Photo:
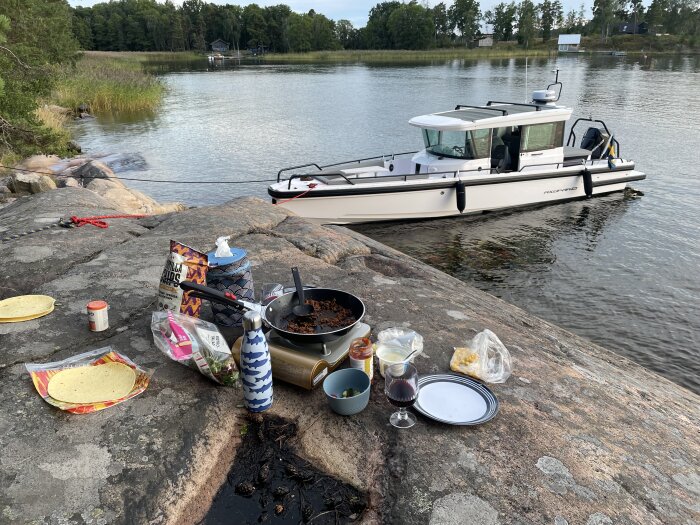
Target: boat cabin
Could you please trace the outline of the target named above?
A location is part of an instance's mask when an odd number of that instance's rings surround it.
[[[415,173],[432,173],[450,171],[490,170],[496,173],[520,171],[530,166],[539,166],[564,163],[564,133],[565,123],[571,116],[573,110],[552,104],[553,92],[549,91],[534,92],[533,103],[526,104],[491,101],[485,106],[471,106],[459,105],[452,111],[414,117],[408,123],[421,129],[425,148],[411,159]],[[581,152],[577,158],[587,158],[591,151]],[[567,155],[567,161],[571,161],[571,155]]]

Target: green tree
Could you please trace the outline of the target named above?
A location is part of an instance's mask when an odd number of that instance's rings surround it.
[[[311,9],[307,15],[311,20],[311,44],[312,50],[326,50],[339,49],[340,45],[336,38],[335,23],[322,14],[317,13]]]
[[[554,29],[562,25],[563,21],[563,10],[561,2],[558,0],[543,0],[538,6],[542,32],[542,38],[544,42],[548,42],[551,38]],[[611,1],[609,0],[601,0],[604,1]]]
[[[355,34],[356,31],[350,21],[346,19],[342,19],[337,21],[335,25],[336,37],[337,40],[340,44],[343,49],[351,49],[353,46]]]
[[[49,93],[54,83],[54,65],[75,60],[78,46],[71,29],[72,14],[67,3],[62,0],[4,0],[3,13],[0,17],[0,66],[2,89],[0,96],[0,157],[31,154],[36,152],[53,153],[65,153],[67,149],[65,140],[40,124],[34,114],[37,104],[37,99]]]
[[[73,11],[72,24],[72,29],[81,49],[93,49],[93,40],[92,29],[90,23],[90,10],[82,7],[78,7]]]
[[[432,45],[435,30],[431,12],[427,9],[420,5],[414,0],[409,3],[403,5],[392,12],[387,22],[387,26],[390,35],[393,49],[426,49]]]
[[[518,32],[517,37],[519,44],[526,48],[528,48],[535,38],[537,27],[539,23],[536,8],[532,0],[522,0],[517,10],[518,18],[517,22],[518,28]]]
[[[265,19],[264,10],[256,4],[249,4],[243,9],[242,18],[243,25],[242,38],[244,43],[250,48],[255,48],[268,45],[267,28],[267,23]]]
[[[446,6],[444,2],[440,2],[432,8],[433,21],[435,28],[435,42],[438,47],[445,47],[450,44],[453,36],[452,29]]]
[[[271,51],[284,53],[289,51],[290,47],[289,36],[289,18],[292,11],[287,5],[281,5],[265,7],[265,17],[267,28],[269,47]]]
[[[5,44],[7,40],[7,34],[10,28],[10,19],[4,15],[0,15],[0,52],[8,53],[12,52],[2,45]],[[4,82],[2,76],[0,76],[0,97],[2,97],[4,93]],[[0,73],[2,72],[0,69]]]
[[[201,51],[205,51],[207,47],[205,35],[206,28],[203,16],[204,3],[200,0],[185,0],[181,8],[183,17],[186,48]]]
[[[394,10],[399,9],[403,4],[397,1],[391,1],[378,4],[371,9],[365,31],[366,46],[371,49],[392,49],[392,42],[388,27],[388,20]]]
[[[494,39],[500,41],[508,41],[512,39],[513,35],[513,27],[515,23],[517,9],[514,3],[511,2],[510,4],[500,3],[494,7],[493,11],[488,11],[483,15],[488,23],[493,25]]]
[[[311,51],[311,32],[312,34],[311,20],[306,14],[302,15],[295,13],[291,13],[289,20],[289,34],[290,50],[296,52],[306,52]]]
[[[449,9],[448,13],[451,23],[451,27],[458,30],[460,34],[462,42],[467,45],[471,44],[479,33],[481,15],[478,0],[455,0],[453,4]]]

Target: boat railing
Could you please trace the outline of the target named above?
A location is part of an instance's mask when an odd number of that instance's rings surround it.
[[[281,173],[308,167],[314,167],[321,171],[325,169],[343,165],[357,163],[357,164],[371,160],[382,159],[389,159],[393,160],[397,157],[417,153],[417,151],[411,151],[409,152],[395,153],[387,155],[378,155],[376,156],[339,162],[321,166],[316,163],[310,163],[302,165],[285,168],[278,171],[277,178],[277,182],[280,182],[282,174]],[[306,174],[302,176],[309,176]]]
[[[613,145],[615,149],[615,158],[620,158],[620,146],[619,142],[609,130],[606,125],[602,120],[587,118],[581,118],[577,119],[571,127],[568,139],[566,145],[569,146],[575,146],[577,138],[576,136],[575,129],[579,122],[586,122],[597,123],[601,125],[607,134],[610,138],[609,143]]]
[[[526,170],[532,168],[539,168],[551,166],[555,169],[580,167],[585,170],[587,166],[593,167],[596,162],[600,162],[602,159],[582,159],[580,165],[576,164],[567,165],[563,162],[554,162],[534,164],[529,164],[516,170],[497,173],[492,173],[491,170],[483,168],[476,168],[468,170],[455,170],[425,173],[385,174],[379,175],[375,172],[372,176],[354,177],[350,178],[340,172],[329,174],[333,176],[341,178],[349,185],[355,185],[358,181],[362,182],[368,179],[391,178],[401,180],[406,183],[409,179],[428,178],[434,178],[441,175],[445,178],[458,178],[460,175],[473,173],[480,174],[487,173],[497,175],[506,175],[516,173],[522,173]],[[318,176],[318,174],[310,173],[290,174],[287,189],[291,189],[292,180],[307,178],[312,178]],[[321,170],[322,168],[315,164],[309,164],[288,169],[296,169],[309,166],[314,166]],[[572,175],[577,173],[572,171]]]
[[[339,173],[334,173],[331,175],[342,177],[349,185],[355,185],[357,181],[362,182],[368,179],[383,178],[388,178],[403,179],[403,182],[407,182],[411,178],[415,179],[422,178],[435,178],[438,176],[443,175],[442,179],[453,178],[457,179],[460,174],[475,173],[480,173],[490,171],[483,168],[477,168],[469,170],[444,171],[425,173],[404,173],[406,174],[379,175],[375,174],[371,176],[357,177],[353,178],[352,180],[343,174]],[[291,189],[292,180],[318,176],[317,175],[307,173],[305,174],[292,174],[288,180],[288,189]]]
[[[493,104],[506,105],[518,106],[525,107],[530,107],[535,108],[535,111],[541,111],[542,106],[538,104],[528,103],[517,103],[513,102],[495,101],[488,101],[486,106],[492,106]]]
[[[493,107],[478,106],[470,105],[459,104],[455,107],[455,111],[466,108],[469,109],[476,109],[494,111],[498,112],[502,114],[502,116],[507,116],[508,114],[507,110]]]

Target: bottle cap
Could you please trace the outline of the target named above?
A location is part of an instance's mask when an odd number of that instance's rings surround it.
[[[249,311],[244,314],[243,319],[243,327],[245,331],[255,330],[262,327],[262,318],[259,312],[255,311]]]

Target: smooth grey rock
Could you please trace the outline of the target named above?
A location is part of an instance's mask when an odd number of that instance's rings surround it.
[[[78,179],[84,179],[85,185],[94,179],[111,179],[116,177],[112,170],[105,164],[97,160],[92,160],[85,163],[79,167],[73,172],[73,176]]]
[[[114,189],[122,189],[127,188],[122,181],[115,177],[108,179],[97,178],[90,180],[84,187],[99,194],[104,196],[107,191]]]
[[[13,192],[18,193],[22,193],[27,192],[33,194],[45,192],[51,190],[56,189],[56,185],[52,178],[46,175],[42,175],[34,173],[20,172],[16,172],[12,177],[11,183]]]
[[[76,188],[81,187],[80,184],[77,179],[76,179],[72,177],[65,177],[58,180],[58,187],[60,188],[69,187]]]
[[[613,521],[610,517],[603,513],[595,513],[590,516],[585,525],[613,525]]]
[[[0,328],[0,441],[0,520],[4,523],[199,523],[226,475],[238,445],[242,421],[241,390],[215,387],[201,375],[168,359],[153,346],[149,321],[170,238],[202,250],[212,249],[217,236],[232,235],[231,244],[248,250],[255,284],[291,281],[290,266],[300,266],[311,284],[347,290],[364,300],[373,334],[389,325],[410,326],[425,337],[425,353],[415,362],[421,374],[448,371],[452,349],[489,327],[514,352],[514,377],[491,388],[501,404],[495,419],[478,427],[452,427],[420,417],[413,429],[399,432],[387,423],[392,407],[387,403],[381,379],[376,375],[367,409],[349,419],[333,415],[320,388],[310,392],[275,381],[275,401],[269,412],[296,422],[300,432],[289,446],[314,465],[368,491],[372,504],[361,522],[418,525],[447,519],[507,525],[550,523],[565,515],[569,523],[584,524],[593,519],[623,524],[697,522],[697,470],[700,397],[596,345],[346,228],[310,226],[286,210],[253,197],[139,220],[113,220],[107,230],[93,228],[52,229],[3,244],[0,298],[21,293],[46,293],[56,298],[56,309],[49,316]],[[22,363],[53,361],[108,345],[155,372],[147,390],[135,399],[91,415],[70,415],[50,407],[36,393]],[[62,216],[115,214],[114,203],[85,188],[66,188],[22,198],[0,211],[0,235],[36,228]],[[85,303],[98,297],[109,301],[110,330],[94,334],[86,328]],[[467,319],[450,318],[446,311],[463,312]],[[534,378],[528,385],[517,377]]]
[[[478,497],[464,493],[453,493],[439,499],[434,502],[429,524],[432,525],[499,525],[498,512],[490,505],[485,501]]]

